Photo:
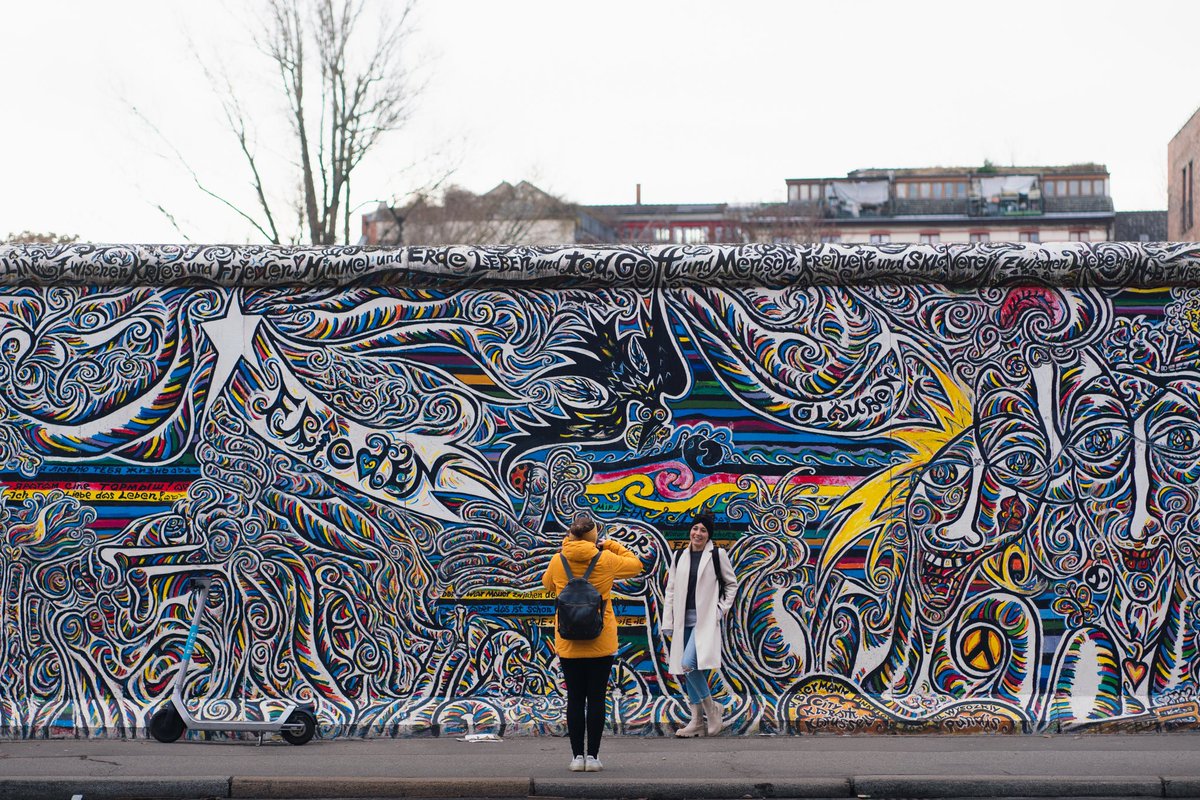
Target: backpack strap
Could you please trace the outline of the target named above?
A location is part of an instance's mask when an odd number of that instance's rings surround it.
[[[723,552],[723,547],[714,546],[713,555],[713,564],[720,591],[720,595],[722,598],[728,583],[722,571],[720,563],[719,554]]]
[[[598,562],[603,551],[598,549],[597,553],[590,562],[588,567],[583,576],[583,580],[588,580]]]
[[[569,563],[564,554],[560,552],[560,558],[568,580],[573,580],[574,576],[570,568]]]

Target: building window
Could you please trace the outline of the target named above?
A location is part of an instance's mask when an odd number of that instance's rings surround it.
[[[683,229],[685,244],[704,244],[708,242],[708,232],[707,228],[701,227],[691,227]]]
[[[837,234],[822,234],[819,241],[823,244],[837,244],[841,243],[841,236]]]
[[[890,234],[886,233],[871,233],[869,236],[869,243],[875,245],[889,244],[891,240]]]
[[[1090,241],[1089,232],[1085,230],[1075,230],[1069,232],[1069,240],[1075,242],[1086,242]]]
[[[940,243],[940,235],[937,233],[921,233],[919,236],[919,243],[923,245],[935,245]]]
[[[1019,242],[1040,243],[1040,238],[1039,233],[1036,231],[1021,231],[1019,234]]]
[[[662,243],[671,242],[671,231],[669,227],[656,227],[654,230],[654,241]]]
[[[806,183],[802,184],[793,185],[789,187],[789,200],[792,202],[815,202],[821,199],[821,183]]]
[[[986,232],[975,232],[969,234],[969,239],[970,243],[975,244],[990,243],[990,234]]]
[[[1140,233],[1138,236],[1138,241],[1141,243],[1146,243],[1150,241],[1150,236],[1146,233]]]
[[[896,198],[905,199],[965,199],[968,195],[969,186],[967,182],[961,181],[908,181],[895,183]]]

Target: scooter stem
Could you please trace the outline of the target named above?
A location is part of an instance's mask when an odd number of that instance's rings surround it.
[[[192,589],[198,596],[189,631],[188,637],[185,643],[182,660],[173,689],[173,695],[179,697],[182,701],[182,693],[191,661],[199,628],[200,621],[211,589],[212,579],[205,577],[200,578],[192,578]]]

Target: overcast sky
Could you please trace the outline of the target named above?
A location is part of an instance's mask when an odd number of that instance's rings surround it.
[[[411,44],[412,61],[425,87],[410,125],[369,162],[355,184],[355,204],[400,195],[453,168],[453,182],[475,191],[524,178],[578,203],[630,203],[640,181],[645,202],[783,201],[786,178],[840,175],[857,167],[1101,162],[1108,166],[1117,210],[1166,208],[1166,144],[1200,104],[1200,71],[1191,38],[1200,21],[1200,3],[1049,0],[989,2],[741,2],[424,0]],[[173,147],[214,190],[239,200],[248,198],[242,164],[192,50],[221,56],[261,113],[260,148],[284,164],[286,140],[273,135],[281,102],[271,91],[273,75],[254,57],[234,3],[150,0],[1,3],[0,235],[25,229],[74,233],[93,241],[257,241],[239,217],[197,190]],[[158,135],[134,113],[135,107],[162,132]]]

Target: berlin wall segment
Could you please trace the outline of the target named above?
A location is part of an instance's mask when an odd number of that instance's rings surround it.
[[[190,604],[180,587],[190,574],[217,576],[198,639],[189,692],[201,713],[253,712],[265,701],[314,703],[326,735],[415,735],[487,730],[512,734],[561,733],[563,693],[552,651],[551,604],[538,579],[573,514],[587,509],[651,567],[619,597],[620,645],[611,700],[613,728],[631,734],[667,733],[686,713],[658,624],[666,561],[694,512],[711,511],[742,583],[728,619],[720,695],[735,733],[1166,730],[1200,728],[1196,675],[1200,592],[1200,247],[1109,243],[1064,245],[326,249],[210,246],[8,246],[0,248],[0,720],[4,736],[141,735],[148,715],[167,699],[188,629]]]

